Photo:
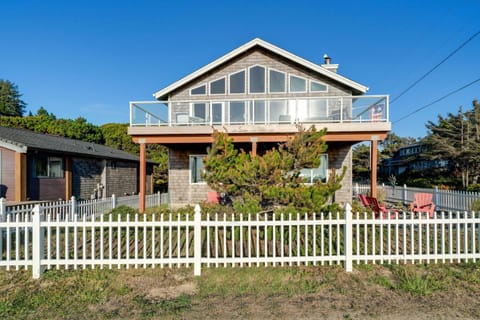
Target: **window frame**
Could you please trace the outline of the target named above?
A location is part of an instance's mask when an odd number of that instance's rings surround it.
[[[37,155],[33,160],[33,174],[35,178],[42,179],[64,179],[65,177],[64,161],[63,157],[59,156]],[[59,160],[60,162],[60,169],[61,173],[60,176],[53,176],[51,175],[53,170],[51,168],[51,163],[55,160]],[[38,175],[37,172],[37,161],[39,161],[40,160],[45,161],[46,163],[46,175]]]
[[[288,81],[288,93],[307,93],[309,88],[308,87],[308,79],[304,77],[295,75],[296,74],[289,74]],[[303,79],[305,82],[305,90],[303,91],[292,91],[291,88],[291,79],[292,77],[299,78],[299,79]]]
[[[206,181],[202,180],[194,182],[193,180],[192,169],[192,159],[195,158],[200,158],[203,164],[203,159],[208,155],[206,154],[190,154],[189,157],[189,184],[192,185],[206,185],[207,183]],[[203,179],[201,177],[201,171],[200,174],[199,179]],[[203,170],[205,170],[204,167]]]
[[[209,95],[212,96],[226,95],[227,91],[227,81],[226,76],[225,76],[209,81],[208,90]],[[211,84],[214,82],[216,82],[223,79],[224,81],[224,92],[222,93],[212,93],[211,90]]]
[[[324,153],[320,155],[320,157],[324,158],[326,162],[325,169],[325,182],[320,182],[323,183],[327,183],[329,178],[329,166],[328,158],[329,160],[328,153]],[[309,182],[304,182],[304,184],[308,185],[312,185],[316,183],[314,182],[313,181],[313,175],[312,170],[319,169],[321,167],[316,168],[305,168],[300,170],[310,170],[310,177]],[[323,158],[320,166],[324,166],[322,164],[323,162]]]
[[[256,64],[249,67],[248,68],[248,81],[247,79],[248,90],[247,94],[266,94],[267,92],[267,70],[268,68],[264,66],[259,64]],[[259,67],[264,69],[263,71],[264,83],[263,81],[264,88],[263,92],[252,92],[251,89],[251,77],[250,75],[251,69],[256,68]]]
[[[309,88],[308,86],[309,92],[313,93],[324,92],[328,92],[328,85],[322,82],[315,80],[310,79],[309,82]],[[325,86],[325,90],[317,91],[312,90],[312,83],[320,84],[321,85]]]
[[[208,91],[208,86],[206,82],[205,83],[198,85],[194,87],[190,88],[189,92],[190,94],[190,96],[206,96]],[[192,91],[201,87],[204,86],[205,88],[205,93],[199,94],[193,94]]]
[[[246,69],[241,69],[237,71],[232,73],[229,73],[228,76],[228,94],[231,95],[243,95],[247,94],[247,85],[248,87],[247,80],[247,74]],[[244,74],[244,91],[240,93],[232,93],[231,90],[231,78],[232,76],[243,72]]]
[[[268,68],[268,80],[267,78],[268,86],[268,93],[271,94],[284,94],[288,92],[287,83],[288,73],[286,72],[281,71],[274,68]],[[276,73],[281,73],[284,75],[284,79],[283,83],[284,87],[284,91],[280,92],[281,91],[276,92],[272,92],[271,89],[271,85],[270,80],[271,78],[270,73],[271,71],[278,72]]]

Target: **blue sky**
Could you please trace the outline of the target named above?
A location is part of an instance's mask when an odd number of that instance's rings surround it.
[[[324,52],[333,58],[332,63],[340,63],[339,73],[369,87],[369,94],[389,94],[393,99],[406,88],[480,29],[480,0],[429,1],[282,1],[189,1],[185,0],[169,1],[31,1],[18,0],[2,2],[0,14],[0,79],[7,79],[17,84],[29,111],[35,112],[42,106],[59,117],[66,118],[84,117],[91,123],[128,122],[129,100],[152,100],[153,93],[248,41],[258,37],[313,62],[322,63]],[[470,108],[472,99],[480,97],[480,82],[400,122],[396,120],[422,106],[480,77],[480,36],[478,36],[419,84],[391,105],[390,115],[394,132],[401,136],[421,137],[426,134],[425,122],[437,119],[437,115],[457,111],[459,107]]]

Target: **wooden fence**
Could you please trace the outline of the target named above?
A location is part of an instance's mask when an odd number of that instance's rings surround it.
[[[389,185],[379,185],[376,190],[383,190],[385,194],[385,200],[394,203],[400,203],[404,205],[407,205],[413,201],[415,193],[429,193],[433,195],[433,201],[435,204],[436,210],[441,211],[468,211],[472,210],[472,205],[476,200],[480,201],[480,193],[476,192],[469,192],[453,190],[442,190],[437,187],[433,188],[423,188],[407,187],[406,185],[393,187]],[[358,194],[367,194],[370,190],[370,185],[360,184],[354,184],[353,193],[355,199]]]
[[[72,220],[56,219],[39,205],[35,207],[32,214],[7,215],[7,220],[0,223],[0,266],[8,269],[31,268],[35,279],[39,277],[45,269],[58,268],[69,268],[173,267],[194,266],[194,275],[200,275],[202,267],[236,266],[240,267],[265,266],[343,264],[346,271],[352,271],[353,263],[425,263],[475,261],[480,257],[480,215],[476,213],[441,213],[430,219],[426,214],[415,216],[406,213],[397,213],[395,218],[377,219],[366,213],[351,213],[351,207],[347,204],[344,211],[339,213],[294,215],[203,215],[198,205],[192,213],[181,215],[127,215],[123,216],[101,215],[74,215]]]

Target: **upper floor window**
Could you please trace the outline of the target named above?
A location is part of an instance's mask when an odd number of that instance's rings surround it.
[[[49,157],[45,156],[37,155],[34,161],[35,177],[40,178],[63,178],[63,162],[62,158],[58,157]]]
[[[290,75],[290,92],[306,92],[306,79],[292,75]]]
[[[261,66],[254,66],[249,69],[249,92],[252,93],[265,93],[265,68]]]
[[[286,78],[285,73],[270,69],[269,72],[269,92],[272,93],[283,93],[286,91],[285,82]]]
[[[245,71],[240,71],[229,76],[229,92],[234,94],[239,93],[237,94],[245,93]]]
[[[210,94],[225,94],[226,85],[225,82],[225,78],[220,78],[222,79],[215,80],[210,82]]]
[[[327,90],[327,86],[324,84],[319,82],[311,81],[310,82],[310,91],[313,92],[326,92]]]
[[[197,87],[193,88],[192,87],[190,94],[193,95],[205,95],[206,93],[206,84],[204,84]]]

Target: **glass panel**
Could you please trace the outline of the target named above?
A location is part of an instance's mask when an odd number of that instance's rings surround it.
[[[194,119],[192,119],[192,122],[195,122],[197,120],[201,120],[205,121],[208,120],[207,104],[205,103],[194,103],[193,106],[193,114]]]
[[[327,110],[326,99],[313,99],[309,101],[309,106],[307,114],[305,116],[304,121],[325,121],[328,119],[327,114]]]
[[[291,75],[290,78],[290,92],[305,92],[306,90],[306,79],[305,79]]]
[[[191,183],[197,183],[205,181],[202,178],[201,174],[204,170],[204,166],[203,161],[204,156],[191,156],[190,159],[190,167],[191,179]]]
[[[270,70],[269,73],[269,89],[271,93],[281,93],[285,92],[285,73],[276,71],[274,70]]]
[[[191,95],[205,95],[206,93],[206,85],[204,85],[206,84],[202,85],[198,87],[192,89],[191,91]]]
[[[231,101],[229,107],[229,122],[232,124],[241,124],[245,123],[246,118],[245,115],[245,102],[243,101]]]
[[[260,66],[256,66],[249,69],[249,77],[250,83],[249,92],[252,93],[264,93],[265,91],[265,68]]]
[[[230,93],[245,93],[245,71],[242,71],[237,73],[230,75]]]
[[[224,78],[213,81],[210,84],[210,94],[225,94],[225,78]]]
[[[266,104],[264,100],[255,100],[250,103],[250,114],[252,118],[250,121],[253,123],[258,124],[265,124],[266,114],[266,107],[265,109]]]
[[[327,91],[327,86],[321,83],[312,81],[310,83],[310,91],[313,92],[323,92]]]
[[[215,124],[222,124],[223,118],[223,103],[212,103],[212,123]]]
[[[60,158],[49,157],[48,161],[49,163],[49,177],[55,177],[59,178],[63,177],[62,166],[62,159]]]
[[[38,177],[47,177],[48,175],[48,163],[46,157],[38,156],[37,156],[34,161],[35,163],[35,176]]]
[[[270,113],[269,118],[270,122],[274,123],[278,123],[280,120],[280,116],[289,114],[288,113],[288,109],[287,105],[286,100],[272,100],[274,101],[270,101],[269,109]]]
[[[326,182],[327,181],[327,177],[328,171],[327,172],[328,164],[328,157],[326,154],[322,154],[324,155],[321,155],[321,162],[318,168],[310,169],[303,169],[300,171],[300,175],[304,180],[305,178],[305,183],[315,183],[318,181],[322,182]]]

